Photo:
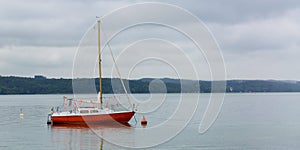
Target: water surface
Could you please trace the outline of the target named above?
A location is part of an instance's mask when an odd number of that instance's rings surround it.
[[[204,134],[199,134],[198,129],[201,118],[208,101],[209,94],[200,94],[199,106],[193,118],[185,129],[175,137],[170,140],[150,149],[300,149],[300,93],[281,93],[257,94],[253,94],[227,94],[222,109],[218,118],[214,125]],[[2,95],[0,98],[0,149],[100,149],[101,146],[104,150],[115,149],[125,149],[101,139],[97,134],[105,134],[113,136],[118,136],[118,133],[134,134],[136,130],[142,128],[139,123],[135,123],[134,119],[130,120],[131,127],[109,126],[104,125],[96,127],[91,130],[87,127],[77,126],[68,127],[64,126],[48,126],[46,123],[47,116],[52,106],[61,104],[63,95]],[[154,127],[170,117],[178,105],[178,100],[179,94],[168,94],[168,100],[162,102],[148,104],[149,107],[157,109],[154,112],[145,114],[149,123],[146,128]],[[130,144],[134,145],[138,142],[143,141],[143,139],[134,139],[134,136],[120,137],[119,138]],[[143,94],[138,94],[133,96],[141,101],[149,99],[149,95]],[[193,94],[186,94],[184,100],[188,100],[195,97]],[[19,118],[21,107],[24,114],[24,119]],[[139,122],[142,115],[137,113],[136,118]],[[145,136],[145,140],[154,139],[157,137],[151,137]],[[160,104],[158,108],[149,105],[155,105]],[[153,97],[162,97],[159,94]],[[67,96],[72,97],[72,94]]]

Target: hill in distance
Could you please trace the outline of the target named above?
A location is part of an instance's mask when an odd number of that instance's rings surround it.
[[[0,76],[0,94],[69,94],[73,93],[72,83],[73,83],[78,87],[76,92],[85,93],[91,93],[89,89],[80,83],[87,83],[94,84],[93,86],[97,89],[99,89],[99,80],[94,78],[88,79],[62,79],[64,78],[57,79],[51,78],[47,78],[43,76],[36,76],[32,78],[28,77]],[[221,81],[205,81],[185,80],[165,78],[160,79],[150,78],[142,78],[144,79],[132,80],[127,80],[123,79],[125,86],[130,93],[199,93],[211,93],[211,87],[212,83],[217,83]],[[300,81],[280,80],[227,80],[226,83],[226,92],[240,93],[249,92],[300,92]],[[120,79],[116,78],[111,79],[109,78],[103,78],[103,93],[124,93],[124,90],[120,81]]]

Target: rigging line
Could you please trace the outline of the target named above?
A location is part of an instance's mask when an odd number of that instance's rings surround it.
[[[90,103],[99,104],[101,103],[93,100],[86,100],[79,98],[68,98],[66,97],[62,99],[65,101],[63,102],[64,104],[66,100],[70,101],[74,101],[84,103]],[[89,98],[84,98],[87,99]]]
[[[135,116],[134,114],[135,124],[137,124],[137,120]]]
[[[125,92],[125,94],[127,98],[130,105],[130,108],[133,109],[132,106],[132,104],[128,94],[127,90],[123,81],[121,77],[121,74],[119,69],[116,63],[116,61],[112,51],[111,47],[109,43],[109,40],[107,43],[108,48],[109,48],[112,59],[113,59],[114,65],[117,71],[118,75],[120,78],[121,83],[123,88]],[[102,33],[104,34],[104,38],[108,39],[103,27],[102,25],[103,32]]]

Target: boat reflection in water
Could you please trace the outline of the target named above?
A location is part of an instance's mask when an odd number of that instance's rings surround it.
[[[116,146],[104,141],[102,137],[105,135],[105,137],[110,136],[118,136],[118,132],[132,132],[133,129],[130,124],[126,123],[127,124],[111,123],[109,124],[61,124],[49,125],[49,129],[51,130],[51,139],[54,147],[57,146],[56,148],[59,149],[112,149],[112,147],[116,148]]]
[[[98,129],[115,128],[120,129],[118,128],[124,129],[133,127],[128,123],[102,123],[100,124],[58,124],[48,125],[53,129],[91,129],[89,128]]]

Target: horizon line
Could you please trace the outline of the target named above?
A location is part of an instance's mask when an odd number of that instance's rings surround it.
[[[294,79],[270,79],[272,78],[266,79],[262,79],[254,78],[256,79],[250,78],[242,78],[230,79],[220,80],[216,80],[198,79],[200,80],[194,79],[177,78],[167,77],[145,77],[141,78],[136,78],[124,79],[127,80],[134,80],[151,79],[167,79],[180,80],[184,80],[201,81],[240,81],[238,80],[245,81],[249,81],[253,80],[262,81],[295,81],[299,82],[300,80]],[[13,77],[26,78],[30,78],[34,79],[37,77],[43,77],[46,79],[71,79],[69,80],[76,79],[96,79],[100,77],[84,77],[78,78],[60,77],[48,77],[44,75],[40,75],[40,74],[38,75],[29,76],[11,75],[0,75],[0,77]],[[104,80],[104,78],[109,79],[123,79],[125,78],[111,77],[103,77]]]

